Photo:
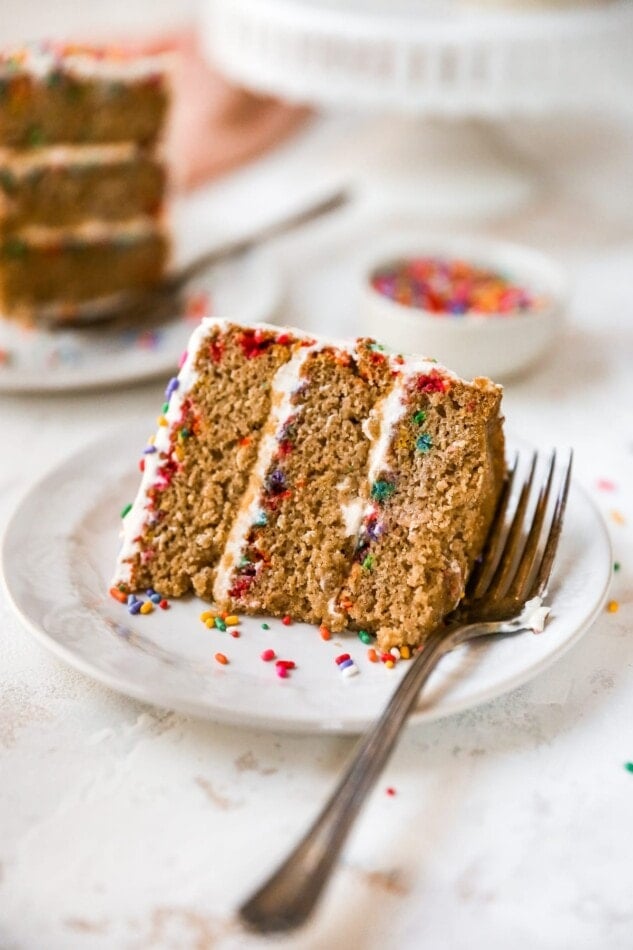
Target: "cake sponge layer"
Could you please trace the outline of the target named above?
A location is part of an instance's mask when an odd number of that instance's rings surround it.
[[[80,224],[83,220],[98,219],[108,222],[155,214],[161,207],[165,185],[165,170],[161,162],[151,154],[134,146],[125,144],[114,146],[62,146],[20,152],[8,149],[0,150],[0,234],[8,234],[28,225],[68,227]]]
[[[0,145],[19,148],[65,143],[107,143],[132,141],[146,145],[152,144],[160,133],[168,106],[168,94],[163,60],[159,58],[130,58],[113,51],[45,44],[22,47],[0,54]]]
[[[50,307],[57,303],[72,314],[72,306],[119,292],[144,288],[155,284],[164,272],[169,252],[167,239],[161,228],[151,220],[136,219],[130,222],[108,225],[94,222],[67,230],[29,227],[7,236],[0,242],[0,305],[6,313],[29,320],[42,307]]]
[[[179,596],[193,589],[203,597],[211,598],[215,568],[243,496],[271,405],[271,381],[278,369],[291,359],[299,345],[291,334],[280,335],[273,329],[252,329],[211,321],[202,323],[190,343],[183,369],[167,390],[169,404],[153,442],[146,448],[144,477],[136,501],[125,522],[126,542],[120,557],[119,578],[130,590],[153,586],[167,596]]]
[[[484,378],[468,383],[432,361],[388,355],[371,340],[343,344],[273,327],[243,328],[223,321],[205,320],[196,332],[151,453],[139,494],[124,524],[124,542],[115,583],[128,592],[150,586],[173,597],[192,589],[224,610],[269,614],[329,625],[333,630],[362,629],[376,633],[380,647],[419,643],[458,602],[489,529],[505,474],[500,388]]]

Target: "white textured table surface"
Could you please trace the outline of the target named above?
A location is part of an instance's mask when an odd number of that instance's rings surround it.
[[[536,373],[506,389],[506,414],[513,431],[540,446],[572,443],[576,450],[576,473],[606,514],[620,571],[615,574],[612,595],[621,609],[603,615],[572,653],[531,684],[474,711],[407,731],[348,844],[342,864],[313,924],[283,945],[311,950],[326,948],[534,950],[630,948],[633,941],[633,776],[624,765],[633,758],[633,370],[633,213],[630,181],[631,139],[606,126],[576,130],[563,126],[556,145],[554,131],[532,127],[521,137],[534,156],[549,154],[547,195],[528,213],[485,231],[525,241],[555,253],[569,270],[573,291],[566,339]],[[322,803],[352,748],[351,739],[283,736],[197,722],[125,699],[58,664],[30,640],[0,594],[0,946],[5,950],[140,950],[223,950],[259,946],[232,921],[233,909],[283,854]],[[153,420],[163,384],[158,383],[101,394],[0,398],[4,432],[0,452],[0,522],[4,525],[20,495],[44,470],[98,434],[99,427],[136,416]],[[310,326],[355,331],[341,260],[368,232],[353,213],[286,244],[282,258],[290,279],[286,319]]]

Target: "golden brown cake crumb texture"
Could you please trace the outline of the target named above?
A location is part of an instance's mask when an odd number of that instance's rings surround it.
[[[167,596],[179,596],[193,589],[201,596],[210,599],[215,567],[246,485],[256,454],[261,432],[270,411],[270,383],[277,369],[291,357],[296,344],[291,337],[286,344],[277,344],[275,332],[260,332],[254,344],[254,333],[234,324],[225,334],[218,328],[205,341],[196,358],[197,380],[186,401],[181,419],[172,428],[172,451],[161,460],[167,487],[150,491],[151,517],[155,521],[143,535],[140,552],[134,557],[131,590],[153,586]],[[251,345],[258,348],[258,355],[253,357]]]
[[[372,486],[372,508],[365,520],[355,560],[338,602],[352,628],[376,632],[381,649],[404,643],[417,645],[460,600],[474,561],[481,551],[494,511],[504,471],[502,430],[499,415],[500,392],[482,380],[470,386],[452,379],[437,383],[446,389],[425,391],[424,376],[415,376],[408,385],[406,413],[395,429],[385,467]]]
[[[113,77],[85,76],[65,72],[62,64],[55,74],[55,83],[48,76],[41,80],[27,72],[19,72],[0,78],[0,145],[16,148],[24,148],[62,143],[105,143],[135,141],[145,145],[153,144],[162,128],[168,104],[168,93],[161,74],[126,81]]]

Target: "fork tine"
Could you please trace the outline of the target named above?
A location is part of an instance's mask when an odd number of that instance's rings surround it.
[[[516,570],[505,595],[519,601],[525,602],[530,587],[529,582],[534,570],[550,494],[551,490],[556,463],[556,454],[555,449],[552,453],[546,478],[540,489],[536,507],[533,514],[532,521]]]
[[[536,596],[543,596],[546,590],[557,549],[562,527],[570,484],[573,460],[573,451],[570,450],[569,458],[563,483],[560,489],[546,545],[537,574],[526,599],[531,599]]]
[[[522,537],[522,530],[525,519],[525,515],[530,495],[537,463],[537,455],[533,452],[530,468],[521,490],[512,521],[509,527],[499,562],[485,592],[485,596],[490,599],[496,598],[503,594],[508,582]]]
[[[484,593],[497,562],[503,546],[505,516],[510,498],[518,466],[519,456],[516,452],[514,458],[506,477],[484,547],[481,557],[473,569],[468,582],[466,600],[476,599]]]

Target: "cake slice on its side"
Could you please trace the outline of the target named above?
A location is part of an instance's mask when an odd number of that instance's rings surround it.
[[[392,375],[388,359],[372,347],[371,341],[359,341],[357,345],[343,347],[319,341],[306,351],[293,379],[294,391],[287,388],[270,421],[239,517],[234,525],[218,571],[213,597],[222,610],[252,613],[291,614],[306,621],[321,622],[328,616],[328,604],[343,584],[355,547],[362,509],[358,502],[370,445],[362,424],[373,407],[391,385]]]
[[[490,525],[505,473],[500,388],[484,378],[467,383],[434,362],[388,355],[368,339],[349,344],[311,339],[297,331],[259,325],[255,330],[207,318],[193,336],[184,368],[169,389],[170,401],[153,445],[148,446],[142,486],[124,522],[124,542],[114,583],[127,593],[150,587],[173,597],[192,589],[226,611],[262,613],[327,624],[336,632],[349,627],[377,633],[379,647],[418,643],[457,604]]]
[[[178,596],[194,589],[199,595],[210,599],[216,564],[222,552],[231,525],[241,503],[271,404],[271,381],[279,369],[301,350],[302,341],[273,327],[250,329],[222,321],[204,320],[194,332],[180,374],[167,386],[167,399],[156,436],[145,449],[143,479],[136,499],[124,522],[124,539],[116,581],[132,591],[152,586],[167,596]]]
[[[0,53],[0,139],[0,145],[19,148],[66,143],[108,143],[134,141],[146,145],[152,145],[162,129],[168,105],[168,95],[164,71],[165,57],[135,57],[113,50],[45,43],[14,48]]]
[[[29,225],[56,227],[72,227],[86,220],[118,221],[157,213],[162,205],[166,173],[162,162],[154,155],[130,143],[126,144],[87,146],[60,146],[27,150],[0,149],[0,234],[7,234]]]

